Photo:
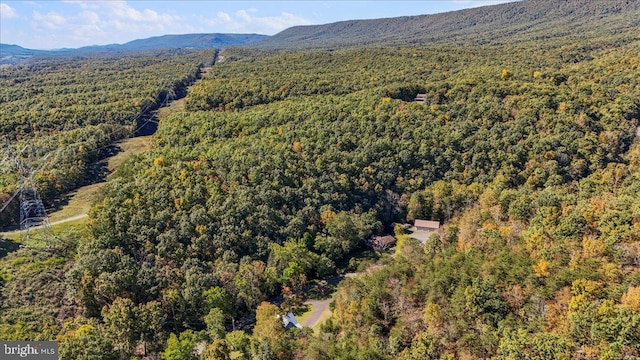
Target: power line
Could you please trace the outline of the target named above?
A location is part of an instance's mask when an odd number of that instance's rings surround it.
[[[22,147],[19,151],[13,152],[8,144],[9,150],[0,163],[1,167],[7,162],[13,162],[20,177],[18,189],[0,208],[1,214],[17,196],[20,201],[20,241],[24,242],[30,238],[30,229],[35,228],[40,228],[46,245],[49,246],[50,241],[54,236],[42,199],[38,191],[33,178],[38,173],[49,163],[57,163],[60,154],[76,145],[88,144],[87,139],[79,142],[68,144],[51,152],[38,159],[39,163],[36,168],[32,169],[32,163],[36,150],[47,150],[43,148],[38,149],[28,144]],[[152,106],[157,105],[157,96],[156,101],[148,103],[131,121],[131,125],[137,121],[149,111]],[[150,116],[142,124],[130,131],[129,136],[136,133],[150,123],[159,124]],[[109,138],[120,131],[126,130],[129,125],[122,125],[105,135]],[[113,145],[113,143],[90,150],[86,154],[97,153]],[[168,91],[159,107],[163,107],[169,103],[170,94]],[[29,160],[22,159],[24,154],[27,149],[31,150],[26,155]],[[51,160],[46,160],[52,155]]]
[[[51,154],[55,153],[51,162],[56,162],[62,152],[76,145],[89,144],[89,140],[77,141],[79,142],[64,145],[43,157],[35,170],[31,170],[31,163],[26,167],[25,162],[20,160],[20,158],[29,145],[26,145],[14,156],[10,150],[0,163],[2,165],[9,160],[13,159],[17,166],[20,177],[20,184],[17,191],[4,203],[0,209],[0,213],[5,210],[12,201],[19,195],[21,203],[20,207],[21,213],[20,227],[28,238],[28,230],[33,226],[43,226],[45,229],[45,238],[48,229],[50,232],[50,226],[42,200],[37,190],[33,180],[33,176],[41,171],[47,163],[47,159]],[[118,132],[125,130],[149,112],[152,106],[164,107],[169,104],[169,100],[174,100],[176,96],[175,89],[169,87],[173,81],[169,80],[165,80],[165,82],[156,93],[153,97],[154,101],[150,101],[131,121],[129,125],[122,125],[106,134],[109,139]],[[150,123],[158,124],[159,122],[150,117],[140,125],[129,132],[129,136],[138,132]],[[110,144],[89,150],[86,154],[96,153],[114,145],[111,142]],[[158,105],[159,96],[166,91],[163,101]],[[27,155],[33,155],[33,148],[31,148],[32,153]]]
[[[33,179],[34,174],[40,169],[52,153],[47,153],[39,158],[42,162],[35,171],[32,166],[33,159],[37,157],[37,153],[41,153],[48,150],[29,145],[25,145],[19,152],[13,153],[9,151],[5,158],[11,158],[15,164],[20,181],[18,189],[0,209],[1,213],[17,196],[19,199],[20,219],[19,223],[20,233],[20,239],[22,243],[30,238],[30,230],[35,227],[42,228],[42,235],[47,246],[49,246],[49,241],[53,238],[53,234],[43,202]]]
[[[16,196],[20,193],[21,189],[18,189],[0,208],[0,213],[11,203]]]
[[[147,114],[151,107],[157,104],[157,95],[155,98],[156,102],[150,102],[131,120],[130,125],[122,125],[104,135],[109,138],[122,130],[127,130],[127,127],[139,120],[143,115]],[[84,140],[69,144],[66,144],[62,147],[53,151],[56,153],[55,159],[56,161],[60,153],[73,147],[74,146],[80,146],[84,144],[90,144],[90,140]],[[154,123],[158,124],[159,123],[151,118],[149,118],[140,125],[131,131],[130,134],[134,134],[136,133],[150,123]],[[110,143],[110,144],[89,150],[86,154],[96,154],[103,150],[112,146],[114,144]],[[169,93],[167,93],[160,106],[161,107],[168,103],[169,99]],[[47,164],[43,161],[34,173],[38,173]],[[11,152],[3,158],[3,163],[7,159],[11,157]],[[18,153],[22,154],[26,148],[26,146]],[[163,91],[161,89],[158,93],[158,95]],[[167,86],[170,84],[168,81]]]

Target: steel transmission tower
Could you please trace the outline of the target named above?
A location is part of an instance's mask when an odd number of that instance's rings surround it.
[[[27,240],[30,236],[30,232],[33,228],[37,228],[41,230],[44,241],[48,245],[50,240],[53,235],[45,208],[41,198],[36,188],[31,173],[29,176],[21,177],[21,183],[19,199],[20,203],[20,220],[21,240]]]
[[[17,193],[12,196],[9,202],[17,195],[20,203],[20,220],[19,224],[20,230],[20,240],[23,242],[30,238],[30,232],[36,229],[41,230],[42,237],[46,245],[49,246],[50,240],[54,237],[43,202],[33,179],[34,174],[38,172],[42,166],[41,164],[37,169],[32,169],[32,164],[37,157],[37,153],[42,154],[44,149],[36,149],[35,147],[27,145],[19,151],[14,152],[9,150],[3,161],[6,165],[7,159],[11,159],[12,167],[19,177],[19,185]],[[50,153],[38,158],[42,165],[45,160],[49,157]],[[8,202],[2,208],[3,211],[8,204]]]
[[[41,230],[42,236],[45,243],[48,247],[53,235],[48,216],[45,210],[44,204],[36,187],[33,178],[34,174],[40,169],[34,170],[31,167],[32,160],[36,153],[44,150],[30,147],[27,160],[22,160],[16,157],[18,169],[18,173],[20,177],[20,193],[19,197],[20,203],[20,218],[21,242],[30,238],[30,231],[37,228]],[[41,158],[43,162],[48,158],[50,153]]]

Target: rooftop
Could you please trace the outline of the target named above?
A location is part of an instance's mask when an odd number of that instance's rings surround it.
[[[414,225],[417,229],[418,227],[422,228],[426,228],[439,229],[440,225],[440,221],[426,220],[416,219]]]

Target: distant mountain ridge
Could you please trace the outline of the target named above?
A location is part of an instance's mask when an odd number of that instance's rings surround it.
[[[4,44],[0,44],[0,63],[15,63],[35,55],[80,54],[137,51],[163,49],[174,49],[178,48],[195,49],[220,48],[231,46],[245,45],[254,42],[261,41],[269,37],[267,35],[253,34],[238,34],[207,33],[203,34],[165,35],[135,40],[122,44],[113,44],[97,46],[90,46],[73,49],[39,50],[29,49],[16,45]]]
[[[149,50],[169,48],[185,48],[196,49],[219,48],[246,44],[263,40],[269,37],[267,35],[253,34],[238,34],[205,33],[201,34],[165,35],[135,40],[122,44],[115,44],[100,46],[93,46],[76,49],[76,51],[93,51],[97,50],[118,51],[130,51]]]
[[[553,38],[564,37],[568,42],[584,40],[605,35],[625,36],[633,40],[640,30],[640,0],[566,0],[560,1],[526,0],[437,14],[366,20],[352,20],[320,25],[294,26],[272,36],[253,34],[200,34],[166,35],[130,41],[126,43],[47,51],[26,49],[16,45],[0,44],[0,63],[17,63],[34,55],[47,54],[84,54],[182,48],[200,49],[236,46],[271,50],[329,48],[369,46],[421,46],[436,45],[459,46],[478,44],[501,44],[526,41],[539,41],[543,43]]]
[[[289,28],[261,42],[248,45],[254,48],[270,49],[325,48],[364,46],[424,45],[435,44],[460,45],[483,44],[491,43],[496,44],[529,40],[542,40],[560,36],[571,36],[577,39],[587,39],[592,35],[606,33],[614,34],[640,29],[640,1],[624,0],[577,0],[561,1],[529,0],[481,7],[437,14],[366,20],[351,20],[321,25],[297,26]]]
[[[33,55],[46,52],[42,50],[37,50],[24,48],[20,46],[11,44],[0,44],[0,56],[13,55]]]

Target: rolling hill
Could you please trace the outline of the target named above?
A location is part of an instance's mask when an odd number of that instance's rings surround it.
[[[11,44],[0,44],[0,55],[2,57],[11,55],[18,56],[22,55],[23,56],[34,55],[39,53],[43,53],[45,51],[24,48],[20,46]]]
[[[542,41],[559,37],[566,37],[578,40],[588,39],[596,35],[624,33],[633,34],[627,30],[640,27],[640,2],[624,0],[598,1],[585,0],[575,1],[547,1],[531,0],[463,10],[439,14],[366,20],[351,20],[322,25],[301,26],[291,27],[261,42],[252,44],[251,47],[267,49],[322,48],[403,45],[443,45],[504,44],[526,41]]]
[[[40,54],[47,53],[46,51],[30,49],[24,48],[20,46],[11,44],[0,44],[0,64],[14,64],[25,60],[29,58],[34,55]]]

